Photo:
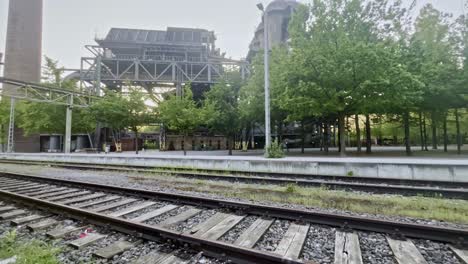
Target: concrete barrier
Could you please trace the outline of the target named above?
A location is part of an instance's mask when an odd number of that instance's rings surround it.
[[[164,156],[160,155],[156,156],[134,155],[123,154],[119,155],[113,154],[108,155],[94,154],[74,154],[70,155],[60,154],[31,154],[16,153],[12,154],[0,154],[0,159],[32,161],[44,161],[73,163],[130,166],[141,166],[175,168],[209,170],[244,172],[261,172],[282,173],[306,175],[316,175],[374,177],[401,179],[430,180],[437,181],[468,182],[468,160],[420,159],[410,158],[406,159],[384,158],[288,158],[275,160],[258,157],[248,157],[236,156],[232,157],[210,156]]]

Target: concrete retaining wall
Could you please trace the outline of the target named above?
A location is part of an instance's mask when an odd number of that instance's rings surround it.
[[[115,155],[75,154],[71,155],[57,154],[0,154],[0,159],[5,159],[35,161],[49,161],[75,163],[102,164],[144,166],[203,169],[204,170],[213,170],[251,172],[264,172],[285,173],[309,175],[351,176],[388,178],[463,182],[468,182],[468,161],[458,160],[399,159],[331,158],[290,158],[274,160],[257,157],[211,157],[155,156]]]

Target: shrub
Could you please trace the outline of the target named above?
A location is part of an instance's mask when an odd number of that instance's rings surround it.
[[[274,140],[271,145],[266,147],[266,157],[269,158],[283,158],[284,156],[284,152],[281,145],[278,141],[279,140]]]
[[[286,193],[295,193],[297,188],[298,187],[294,184],[291,183],[287,185],[286,188]]]

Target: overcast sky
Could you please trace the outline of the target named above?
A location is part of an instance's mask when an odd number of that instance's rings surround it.
[[[124,0],[44,0],[43,49],[43,53],[48,56],[59,60],[61,64],[69,68],[78,68],[81,56],[89,55],[83,46],[87,44],[93,44],[95,36],[104,37],[111,27],[118,27],[152,29],[164,29],[169,26],[204,28],[215,31],[218,38],[217,45],[230,57],[238,59],[246,56],[249,43],[253,36],[254,30],[260,19],[260,14],[255,5],[260,0]],[[431,3],[441,10],[458,14],[462,13],[462,0],[419,0],[417,5],[421,6],[426,3]],[[0,52],[4,52],[7,18],[8,0],[0,0]],[[263,0],[264,4],[272,0]],[[304,0],[300,2],[309,2],[312,0]],[[408,3],[413,0],[402,0]]]

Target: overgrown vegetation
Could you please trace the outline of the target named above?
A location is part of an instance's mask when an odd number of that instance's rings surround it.
[[[18,264],[58,264],[59,262],[56,256],[57,256],[60,251],[60,249],[52,246],[42,241],[37,240],[23,241],[19,241],[15,231],[11,231],[3,235],[0,239],[0,260],[6,259],[11,257],[16,256],[17,259],[15,263]]]
[[[208,194],[214,194],[234,198],[238,198],[261,202],[274,202],[286,204],[296,204],[314,208],[335,209],[348,211],[356,213],[364,213],[394,216],[410,217],[465,224],[468,224],[468,201],[460,200],[443,199],[443,197],[424,197],[420,196],[412,197],[406,197],[395,195],[382,195],[330,190],[325,187],[317,188],[302,187],[292,184],[286,186],[249,184],[240,183],[216,182],[211,181],[180,178],[172,175],[162,175],[148,174],[144,176],[139,176],[133,180],[146,184],[146,181],[157,180],[159,185],[163,187],[172,188],[183,191],[193,191]]]
[[[283,158],[284,156],[284,152],[282,148],[282,145],[277,141],[279,140],[276,140],[272,142],[271,145],[266,147],[267,158],[276,158],[274,159]]]

